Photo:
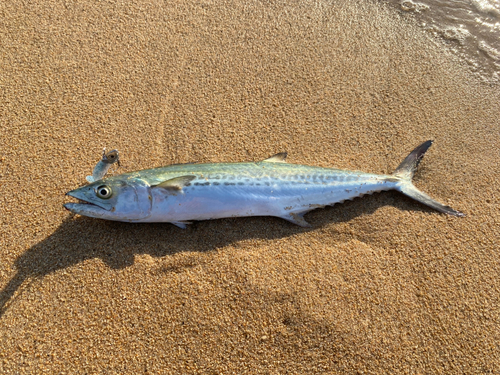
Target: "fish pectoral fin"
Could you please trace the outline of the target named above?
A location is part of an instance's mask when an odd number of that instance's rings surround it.
[[[182,221],[177,221],[175,222],[169,222],[172,224],[182,229],[186,229],[188,224],[192,224],[192,222]]]
[[[301,212],[303,213],[289,213],[283,216],[280,216],[281,218],[293,223],[302,227],[311,227],[311,223],[310,225],[303,217],[306,212]]]
[[[263,160],[263,162],[271,162],[276,163],[274,162],[284,163],[286,159],[287,155],[287,152],[280,152],[282,153],[278,153],[268,158]]]
[[[191,181],[197,177],[193,175],[188,175],[186,176],[182,176],[167,180],[161,183],[156,185],[152,185],[153,188],[161,188],[165,190],[173,192],[173,193],[182,191],[183,187],[188,186],[189,186]]]

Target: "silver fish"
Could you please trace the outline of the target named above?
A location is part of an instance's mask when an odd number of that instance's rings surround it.
[[[93,170],[92,176],[86,176],[86,180],[90,183],[100,180],[106,175],[111,165],[117,162],[120,167],[119,155],[118,150],[115,149],[107,153],[106,153],[104,147],[102,159],[97,163]]]
[[[264,216],[276,216],[304,227],[310,226],[302,216],[311,210],[380,191],[396,190],[426,205],[444,213],[457,216],[466,215],[434,200],[411,184],[414,173],[424,154],[433,142],[428,140],[411,152],[397,168],[393,174],[385,175],[285,163],[286,153],[280,153],[262,161],[241,163],[184,164],[132,172],[110,177],[71,191],[66,194],[79,200],[83,203],[66,203],[65,208],[77,214],[102,219],[130,222],[168,222],[183,228],[192,220],[205,220],[229,217]]]

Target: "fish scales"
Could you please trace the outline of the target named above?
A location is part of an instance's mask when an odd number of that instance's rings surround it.
[[[199,165],[198,168],[190,171],[196,177],[183,188],[183,193],[174,199],[163,199],[164,191],[153,191],[153,214],[141,221],[181,221],[214,219],[223,217],[246,216],[279,216],[291,221],[295,221],[294,215],[300,215],[310,210],[312,205],[316,208],[354,197],[368,192],[389,189],[394,182],[381,180],[380,176],[358,172],[346,172],[339,170],[297,165],[260,162],[260,163],[214,164]],[[169,179],[186,172],[190,169],[176,167],[174,170],[151,171],[144,174],[153,176],[149,183],[154,184],[164,179]],[[365,185],[358,186],[362,177]],[[340,184],[344,189],[337,189]],[[161,174],[161,178],[155,177]]]
[[[358,185],[361,175],[368,181],[377,181],[381,176],[339,170],[290,164],[258,162],[260,163],[208,164],[164,167],[121,175],[127,179],[141,178],[152,186],[186,173],[196,176],[183,190],[183,194],[175,199],[176,205],[165,206],[164,191],[153,192],[155,209],[152,215],[139,221],[170,221],[203,220],[229,216],[273,215],[290,219],[290,214],[299,214],[310,209],[311,205],[318,207],[351,198],[365,192],[370,189],[379,191],[385,188],[379,183],[374,187],[368,184],[361,192]],[[338,184],[344,184],[346,189],[333,197],[331,187],[336,188]],[[208,201],[218,201],[218,212],[214,212],[208,205]],[[201,201],[205,202],[208,210],[201,209]],[[356,186],[345,185],[346,181],[354,182]],[[302,189],[308,193],[305,198]],[[169,215],[165,215],[164,211],[169,211]],[[237,186],[238,190],[233,189]]]
[[[85,203],[69,203],[64,206],[71,211],[87,216],[111,220],[135,222],[169,222],[182,227],[192,220],[205,220],[229,217],[258,216],[277,216],[302,226],[309,226],[302,216],[311,210],[376,192],[388,190],[396,190],[442,212],[458,216],[464,215],[434,200],[416,188],[411,181],[416,168],[424,153],[432,143],[428,141],[416,148],[391,175],[384,175],[312,166],[284,163],[286,154],[278,154],[263,161],[238,163],[181,164],[133,172],[107,178],[67,193]]]

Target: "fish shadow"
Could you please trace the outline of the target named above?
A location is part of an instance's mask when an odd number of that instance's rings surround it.
[[[14,301],[13,297],[27,280],[34,281],[59,270],[74,266],[89,259],[99,258],[112,269],[122,269],[132,265],[136,255],[147,254],[153,257],[163,257],[182,252],[207,252],[241,241],[255,238],[267,240],[279,239],[297,234],[316,230],[323,226],[343,222],[348,222],[361,215],[369,215],[382,206],[393,205],[402,210],[432,211],[396,194],[388,193],[382,199],[364,198],[314,211],[306,215],[306,219],[313,224],[311,228],[302,228],[279,218],[266,217],[233,218],[199,222],[194,223],[184,230],[167,223],[143,224],[124,223],[93,219],[70,214],[50,236],[34,245],[18,257],[15,262],[17,273],[0,291],[0,319]]]

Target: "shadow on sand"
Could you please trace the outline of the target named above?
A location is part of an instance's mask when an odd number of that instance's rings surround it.
[[[111,268],[120,269],[133,265],[135,255],[148,254],[154,257],[161,257],[179,252],[204,252],[220,248],[232,243],[254,238],[271,240],[315,230],[327,224],[347,222],[358,216],[371,214],[380,207],[391,203],[401,210],[433,211],[393,192],[385,194],[378,199],[370,198],[358,199],[344,204],[317,210],[307,215],[306,219],[312,223],[312,228],[302,228],[278,218],[261,217],[226,219],[193,223],[185,231],[167,223],[149,224],[132,224],[92,219],[71,214],[50,236],[33,246],[15,260],[17,273],[0,291],[0,319],[12,303],[12,297],[25,281],[43,277],[53,272],[73,266],[88,259],[99,258]]]

